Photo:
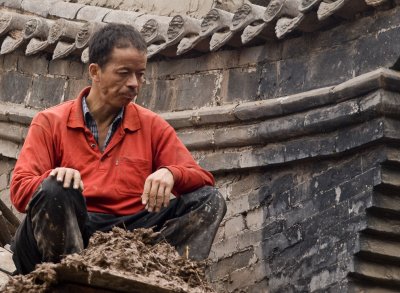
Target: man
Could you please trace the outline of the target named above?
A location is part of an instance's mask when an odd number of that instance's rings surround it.
[[[89,73],[93,86],[83,89],[76,99],[48,109],[36,115],[32,122],[27,136],[14,170],[11,186],[11,199],[16,208],[27,215],[17,232],[12,247],[14,253],[13,258],[19,273],[25,274],[33,270],[36,264],[46,261],[57,262],[64,255],[80,251],[87,245],[89,237],[97,230],[108,231],[115,226],[125,227],[130,230],[141,227],[153,227],[181,253],[188,248],[190,258],[202,259],[207,257],[218,226],[226,210],[225,202],[215,188],[211,187],[214,183],[212,175],[198,166],[177,136],[173,128],[156,114],[133,103],[143,82],[147,59],[145,42],[138,31],[131,26],[116,24],[110,24],[96,32],[89,43]],[[178,197],[170,201],[171,193]]]

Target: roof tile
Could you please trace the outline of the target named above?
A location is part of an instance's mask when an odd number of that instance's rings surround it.
[[[234,46],[240,46],[249,42],[256,38],[267,40],[284,38],[293,31],[308,32],[317,30],[328,23],[337,23],[342,19],[352,18],[356,14],[368,9],[389,2],[386,0],[271,0],[266,7],[247,2],[241,6],[233,13],[217,8],[213,8],[201,19],[195,18],[182,14],[171,17],[147,14],[138,11],[140,7],[134,11],[123,11],[56,0],[0,0],[0,7],[6,7],[0,11],[0,35],[5,35],[1,48],[1,55],[26,45],[25,55],[30,55],[41,51],[53,44],[53,58],[63,58],[77,50],[82,51],[82,62],[88,62],[87,49],[89,37],[99,28],[107,23],[115,22],[132,24],[142,33],[148,45],[148,58],[159,53],[167,55],[179,55],[191,50],[206,51],[214,51],[227,44]],[[7,11],[7,7],[24,11],[23,12]]]
[[[77,15],[79,10],[85,6],[86,5],[75,3],[69,3],[62,1],[57,1],[59,2],[53,4],[50,8],[49,13],[50,15],[58,17],[72,20],[76,18]]]
[[[105,8],[100,7],[90,6],[85,6],[79,10],[76,18],[79,20],[90,21],[103,21],[103,18],[113,10]]]

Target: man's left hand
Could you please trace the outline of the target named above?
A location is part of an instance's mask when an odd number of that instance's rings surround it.
[[[145,182],[144,189],[142,196],[142,204],[146,205],[146,209],[150,212],[159,212],[162,206],[167,207],[169,204],[170,199],[171,191],[174,185],[174,181],[173,174],[166,168],[162,168],[148,176]]]

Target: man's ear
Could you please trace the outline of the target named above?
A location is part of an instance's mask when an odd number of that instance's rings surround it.
[[[99,82],[100,78],[101,69],[98,64],[94,63],[91,63],[89,66],[89,73],[90,77],[93,82]]]

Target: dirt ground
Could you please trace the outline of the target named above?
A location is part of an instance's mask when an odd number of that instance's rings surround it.
[[[130,232],[119,228],[115,228],[107,233],[98,232],[93,235],[87,248],[80,254],[68,255],[58,264],[45,263],[37,266],[36,270],[25,276],[14,276],[5,287],[5,292],[50,292],[61,280],[60,272],[64,269],[72,269],[84,272],[99,271],[135,278],[139,276],[141,280],[150,284],[157,284],[174,292],[214,292],[208,284],[205,278],[205,263],[192,261],[180,256],[173,247],[164,241],[153,244],[157,234],[150,229],[139,229]]]

